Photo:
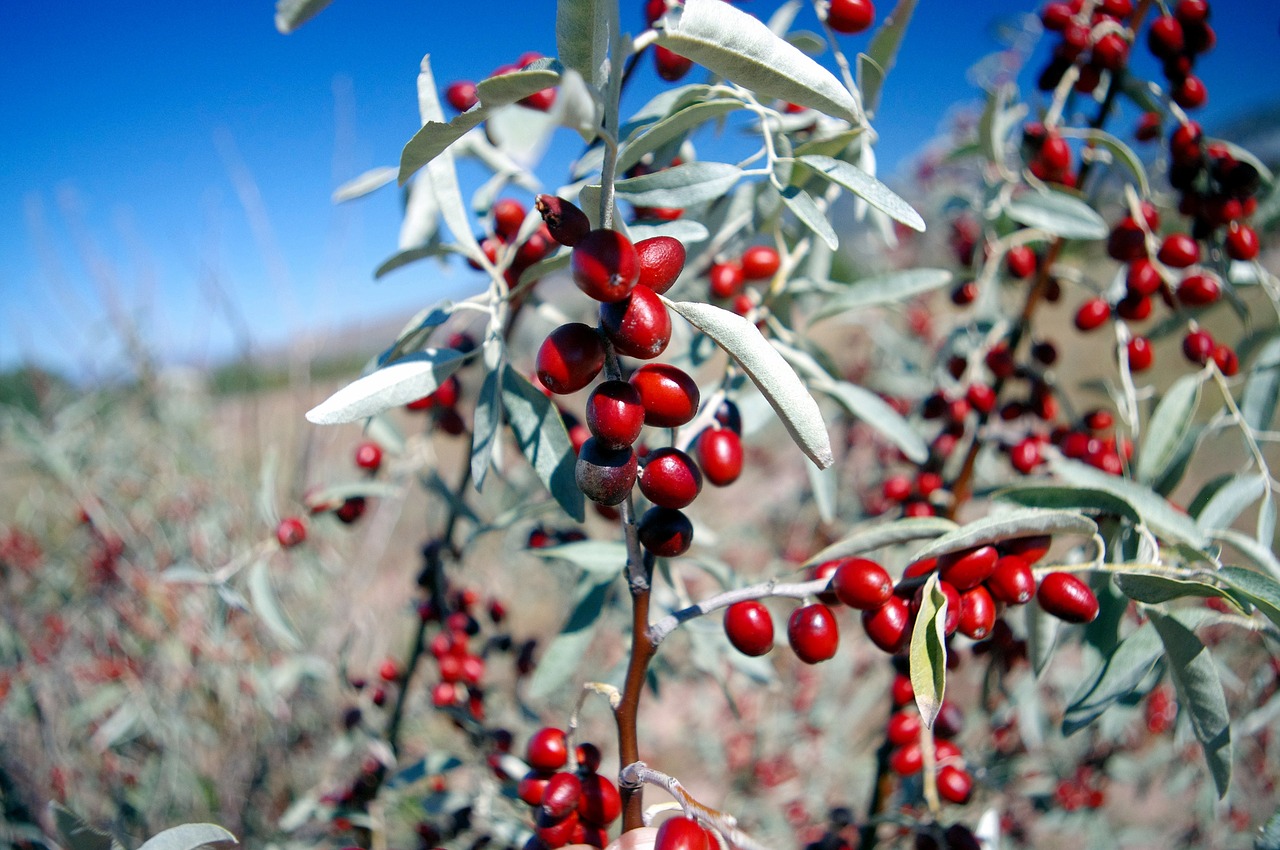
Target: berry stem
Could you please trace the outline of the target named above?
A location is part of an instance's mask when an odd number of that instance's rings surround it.
[[[649,627],[648,631],[650,639],[656,648],[666,637],[680,625],[690,620],[741,601],[756,600],[769,597],[804,599],[826,590],[830,582],[830,577],[799,583],[778,583],[772,580],[762,583],[717,594],[666,616]]]

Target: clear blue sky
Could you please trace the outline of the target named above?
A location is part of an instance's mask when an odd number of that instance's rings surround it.
[[[290,37],[275,32],[271,0],[218,3],[132,2],[17,2],[0,5],[0,110],[7,124],[0,150],[0,368],[29,359],[79,374],[112,374],[121,348],[108,318],[113,310],[138,324],[146,345],[164,358],[207,362],[235,348],[234,322],[242,320],[255,345],[273,345],[300,331],[320,329],[354,319],[403,315],[468,285],[462,268],[449,277],[426,267],[373,282],[371,270],[396,248],[400,200],[392,190],[335,209],[328,199],[336,185],[370,167],[396,164],[400,148],[417,127],[414,81],[421,56],[431,52],[438,81],[481,77],[527,50],[555,53],[551,0],[490,0],[486,4],[340,0]],[[942,127],[949,109],[979,96],[964,76],[969,65],[998,48],[990,22],[1030,6],[1013,0],[967,3],[921,0],[877,119],[882,167],[892,171]],[[1280,101],[1280,5],[1269,2],[1231,3],[1213,19],[1220,40],[1198,69],[1210,88],[1210,104],[1199,116],[1209,127],[1245,108]],[[249,176],[264,226],[254,227],[236,184],[237,174]],[[631,96],[637,105],[659,85],[647,62]],[[624,22],[640,30],[642,0],[623,0]],[[743,0],[742,7],[764,18],[779,4],[771,0]],[[568,157],[578,145],[567,132],[556,149]],[[797,25],[813,27],[817,18],[806,8]],[[217,304],[223,294],[234,307],[235,320]],[[851,52],[866,44],[863,37],[847,39]],[[543,175],[553,187],[562,167]]]

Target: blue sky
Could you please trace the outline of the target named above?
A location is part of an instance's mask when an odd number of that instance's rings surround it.
[[[554,4],[548,0],[492,0],[482,4],[339,0],[292,36],[276,33],[271,1],[190,4],[135,0],[111,3],[9,3],[0,8],[0,110],[8,124],[0,150],[0,369],[30,359],[76,374],[106,377],[119,367],[121,347],[111,316],[136,324],[146,347],[164,358],[206,363],[234,350],[240,332],[261,346],[357,319],[403,315],[469,285],[466,271],[402,273],[374,283],[371,270],[396,248],[400,201],[393,190],[336,209],[328,200],[337,184],[373,166],[392,165],[417,124],[414,90],[418,61],[429,51],[439,81],[481,77],[527,50],[554,53]],[[964,70],[997,47],[990,22],[1030,7],[1012,0],[966,3],[921,0],[877,119],[881,164],[891,171],[934,136],[956,104],[977,98]],[[1210,103],[1198,117],[1210,127],[1245,108],[1280,101],[1280,10],[1275,2],[1237,3],[1213,20],[1220,40],[1198,69],[1210,89]],[[567,132],[552,151],[565,157],[543,175],[551,187],[579,143]],[[647,62],[630,97],[636,106],[659,86]],[[642,0],[623,0],[624,23],[640,28]],[[771,0],[743,0],[742,7],[764,18],[779,4]],[[806,8],[796,25],[814,27],[814,12]],[[865,45],[865,36],[845,39],[851,52]]]

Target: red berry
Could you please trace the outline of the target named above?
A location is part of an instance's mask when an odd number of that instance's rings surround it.
[[[1180,0],[1175,9],[1175,15],[1179,21],[1185,25],[1202,24],[1207,21],[1209,14],[1209,5],[1207,0]]]
[[[577,810],[582,793],[582,782],[576,774],[568,772],[560,772],[553,775],[546,784],[540,805],[543,813],[547,818],[558,820]]]
[[[891,697],[893,705],[897,707],[906,705],[914,701],[914,690],[910,679],[907,675],[901,674],[896,674],[891,685]]]
[[[457,81],[446,87],[445,98],[452,108],[461,113],[470,109],[478,102],[477,89],[475,83],[468,81]]]
[[[989,635],[994,624],[996,616],[995,603],[986,587],[979,585],[961,594],[959,615],[957,627],[959,632],[975,640],[981,640]]]
[[[912,486],[910,479],[903,475],[896,475],[886,479],[882,486],[883,495],[888,500],[894,502],[904,502],[910,497]]]
[[[1134,133],[1135,138],[1139,141],[1151,141],[1159,137],[1160,133],[1161,118],[1159,113],[1153,112],[1146,112],[1140,118]]]
[[[514,199],[504,198],[495,202],[491,211],[494,223],[494,233],[507,243],[515,239],[526,216],[526,210],[524,206]]]
[[[640,269],[638,284],[647,287],[656,293],[664,293],[675,283],[683,269],[686,259],[686,250],[679,240],[669,236],[657,236],[634,243]]]
[[[864,630],[875,645],[887,653],[895,653],[900,650],[906,637],[910,619],[910,610],[906,601],[897,596],[893,596],[878,609],[863,612],[861,617]]]
[[[299,517],[286,517],[279,522],[276,529],[276,538],[282,548],[291,548],[305,542],[307,529],[305,520]]]
[[[949,802],[962,805],[968,802],[972,794],[973,784],[972,776],[962,768],[951,765],[944,765],[939,770],[937,776],[937,786],[939,797]]]
[[[583,323],[567,323],[553,330],[540,347],[536,359],[536,373],[538,378],[547,389],[556,394],[569,394],[584,388],[598,375],[604,365],[605,353],[603,342],[595,329]]]
[[[1224,344],[1217,344],[1214,349],[1211,356],[1220,372],[1225,376],[1230,377],[1237,374],[1239,366],[1238,356],[1230,347]]]
[[[788,621],[788,642],[799,659],[808,664],[816,664],[834,657],[838,646],[838,630],[835,618],[830,609],[822,603],[815,603],[795,609]]]
[[[650,453],[639,475],[639,485],[646,498],[659,506],[676,509],[683,508],[692,502],[700,492],[702,484],[701,472],[690,456],[684,452],[671,447],[664,447]]]
[[[697,385],[689,375],[677,367],[666,364],[646,364],[631,375],[630,382],[638,391],[645,410],[645,424],[657,427],[678,427],[692,420],[697,410],[700,397]]]
[[[349,525],[355,522],[362,516],[366,509],[367,505],[365,497],[359,496],[355,496],[347,499],[334,511],[336,518],[343,523]]]
[[[559,770],[567,764],[568,754],[565,733],[561,729],[550,727],[543,727],[531,736],[526,746],[526,762],[536,770],[549,772]]]
[[[1036,268],[1036,254],[1029,246],[1019,245],[1009,250],[1005,258],[1007,270],[1012,277],[1019,279],[1025,279],[1031,276]]]
[[[1180,302],[1188,306],[1203,306],[1211,304],[1217,301],[1221,293],[1221,286],[1216,278],[1208,274],[1196,274],[1185,277],[1179,284],[1176,291],[1177,296]]]
[[[1071,163],[1071,150],[1065,139],[1055,132],[1048,132],[1045,137],[1036,156],[1036,160],[1040,163],[1045,172],[1052,175],[1061,174],[1069,168]]]
[[[676,816],[663,821],[654,838],[653,850],[711,850],[707,832],[695,819],[681,816]]]
[[[772,278],[777,272],[780,266],[780,258],[776,249],[763,245],[757,245],[748,248],[743,254],[740,261],[743,277],[747,280],[766,280]]]
[[[739,435],[731,429],[722,427],[710,427],[703,431],[696,444],[696,454],[698,463],[708,482],[715,486],[722,487],[733,483],[741,473],[743,465],[743,451]]]
[[[593,437],[585,441],[579,450],[575,470],[575,480],[580,490],[592,501],[608,506],[617,505],[624,501],[636,482],[638,467],[636,455],[630,447],[619,449],[607,448]]]
[[[535,823],[535,834],[542,844],[549,848],[557,848],[565,846],[571,842],[575,833],[580,826],[580,821],[575,811],[560,820],[551,818],[540,812]]]
[[[1207,87],[1201,79],[1194,75],[1188,75],[1174,86],[1172,94],[1173,99],[1177,104],[1185,109],[1195,109],[1204,105],[1208,97]]]
[[[657,556],[670,558],[682,555],[692,545],[693,529],[690,521],[681,510],[655,506],[645,512],[638,525],[638,535],[641,543],[647,551]]]
[[[589,742],[585,742],[576,746],[575,757],[580,771],[590,774],[597,772],[602,760],[602,753],[597,746]]]
[[[1149,340],[1145,337],[1135,336],[1127,344],[1127,351],[1129,367],[1132,372],[1141,372],[1151,367],[1153,360],[1153,351]]]
[[[938,568],[940,578],[958,590],[967,590],[980,584],[991,575],[999,556],[995,547],[988,544],[982,546],[943,555],[938,558]]]
[[[985,586],[996,600],[1011,605],[1026,604],[1034,595],[1036,586],[1034,576],[1029,565],[1023,558],[1013,555],[1006,555],[999,559],[991,575],[986,581]]]
[[[918,714],[910,711],[898,711],[891,716],[887,725],[886,737],[889,742],[897,748],[918,740],[922,723]]]
[[[1101,68],[1112,71],[1116,71],[1122,68],[1127,63],[1129,51],[1129,43],[1117,33],[1112,32],[1102,36],[1092,47],[1092,61]]]
[[[379,674],[382,679],[387,682],[393,682],[398,681],[401,675],[399,666],[395,660],[391,659],[386,659],[381,664],[379,670]]]
[[[640,435],[644,422],[644,410],[639,394],[631,384],[617,379],[600,383],[587,398],[585,419],[591,434],[605,447],[615,449],[630,447]]]
[[[835,31],[842,34],[856,34],[866,31],[872,24],[875,17],[875,9],[871,0],[831,0],[827,15],[827,23]]]
[[[1115,306],[1115,312],[1119,317],[1128,321],[1143,321],[1150,315],[1153,306],[1150,298],[1146,296],[1135,295],[1131,293],[1121,299]]]
[[[971,406],[981,414],[988,414],[994,409],[996,401],[996,393],[992,387],[979,383],[974,383],[969,386],[966,392],[966,399]]]
[[[579,208],[570,202],[555,196],[543,194],[536,197],[535,204],[554,240],[562,245],[574,246],[587,236],[591,230],[589,219]]]
[[[1163,15],[1153,21],[1148,31],[1147,38],[1148,47],[1152,54],[1161,59],[1173,58],[1182,52],[1184,45],[1184,36],[1181,22],[1171,15]]]
[[[1107,251],[1109,256],[1118,261],[1129,262],[1144,258],[1146,254],[1146,247],[1145,234],[1141,226],[1131,217],[1125,217],[1113,227],[1109,234],[1107,244]]]
[[[578,816],[587,823],[602,827],[606,826],[618,818],[621,812],[621,804],[619,792],[611,780],[604,776],[592,772],[582,778],[582,791],[577,810]]]
[[[638,281],[640,270],[637,253],[629,239],[617,231],[602,228],[591,231],[573,247],[570,262],[572,275],[576,285],[586,294],[597,301],[610,302],[622,300],[627,296]]]
[[[736,263],[717,263],[712,265],[708,272],[711,293],[715,298],[727,299],[735,296],[741,292],[745,282],[742,267]]]
[[[1057,32],[1061,32],[1069,25],[1075,13],[1067,2],[1049,2],[1041,11],[1041,19],[1046,30]]]
[[[672,327],[669,313],[659,296],[647,287],[638,284],[625,299],[618,301],[602,304],[599,313],[601,326],[619,353],[640,359],[651,359],[660,355],[670,341]]]
[[[1162,282],[1158,270],[1147,258],[1140,258],[1130,263],[1126,273],[1126,288],[1129,295],[1144,296],[1150,296],[1159,290]]]
[[[1185,268],[1199,261],[1200,257],[1199,245],[1190,235],[1183,233],[1174,233],[1169,235],[1164,239],[1157,255],[1159,260],[1166,265],[1176,268]]]
[[[770,652],[774,643],[774,627],[770,613],[764,605],[754,600],[736,602],[727,608],[724,617],[724,630],[731,644],[740,652],[749,656],[760,656]]]
[[[376,471],[380,468],[383,454],[380,446],[372,442],[364,442],[359,445],[355,453],[355,462],[358,467],[372,471]]]
[[[1224,243],[1227,255],[1235,260],[1246,261],[1252,260],[1258,255],[1260,247],[1259,239],[1255,230],[1248,226],[1233,222],[1229,227]]]
[[[889,766],[897,774],[904,777],[913,775],[919,772],[923,766],[923,755],[918,741],[912,741],[894,750],[890,755]]]
[[[999,543],[999,548],[1004,555],[1016,556],[1021,559],[1027,564],[1031,565],[1041,560],[1048,551],[1053,539],[1048,535],[1034,535],[1006,540]]]
[[[957,285],[952,290],[950,296],[952,303],[958,306],[967,306],[971,304],[976,300],[978,292],[976,281],[967,281]]]
[[[694,62],[660,45],[656,45],[654,52],[655,65],[658,76],[665,81],[674,82],[683,78],[691,69]]]
[[[1039,442],[1035,438],[1029,437],[1020,441],[1011,448],[1009,453],[1011,465],[1021,474],[1029,474],[1041,463],[1042,459]]]
[[[849,558],[840,562],[832,578],[831,586],[837,598],[841,603],[860,610],[870,610],[878,608],[889,600],[893,595],[893,582],[887,571],[876,562],[862,558]]]
[[[1070,623],[1089,623],[1099,614],[1099,603],[1092,590],[1072,574],[1060,572],[1053,572],[1043,577],[1037,590],[1037,599],[1041,607],[1048,613]]]
[[[519,781],[517,788],[517,796],[529,806],[536,807],[541,805],[546,787],[551,778],[554,774],[532,770]],[[451,693],[449,700],[445,704],[452,704],[454,700]]]
[[[1110,316],[1110,306],[1104,298],[1096,297],[1087,301],[1078,309],[1074,321],[1076,327],[1082,331],[1089,331],[1100,327]]]
[[[1213,338],[1206,330],[1196,330],[1188,333],[1183,339],[1182,348],[1184,355],[1188,360],[1198,365],[1204,365],[1211,356],[1215,345]]]

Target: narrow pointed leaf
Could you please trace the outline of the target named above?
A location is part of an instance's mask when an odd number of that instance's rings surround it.
[[[806,567],[875,550],[884,547],[924,539],[936,538],[957,528],[955,522],[939,517],[907,517],[887,523],[877,522],[856,528],[844,537],[819,551],[804,562]]]
[[[277,0],[275,8],[275,26],[281,34],[290,34],[317,15],[330,4],[333,0]]]
[[[697,127],[707,122],[744,108],[745,104],[741,100],[725,98],[692,103],[655,123],[635,138],[624,144],[619,155],[618,170],[624,172],[637,163],[647,154],[673,141],[681,138]]]
[[[533,550],[529,553],[542,558],[552,560],[561,560],[571,563],[599,579],[607,579],[621,575],[626,566],[627,552],[624,544],[620,541],[582,540]]]
[[[1265,478],[1258,474],[1236,476],[1216,491],[1196,517],[1197,525],[1207,533],[1222,529],[1229,528],[1244,510],[1264,495],[1266,484]]]
[[[923,588],[921,606],[916,618],[910,641],[909,655],[910,677],[921,718],[926,726],[931,729],[941,707],[945,691],[946,665],[945,625],[948,602],[940,588],[937,572],[931,574]]]
[[[341,203],[359,198],[371,193],[395,181],[399,170],[394,167],[386,166],[372,169],[345,183],[333,192],[332,199],[333,203]]]
[[[249,595],[255,612],[281,644],[289,649],[296,650],[301,649],[302,643],[283,610],[270,580],[267,560],[259,560],[249,569],[248,584]]]
[[[1191,630],[1173,618],[1151,610],[1151,621],[1163,642],[1170,661],[1169,667],[1180,705],[1189,712],[1193,731],[1201,744],[1220,799],[1226,795],[1230,783],[1232,750],[1230,736],[1230,720],[1222,685],[1215,665],[1207,649]]]
[[[565,67],[574,69],[598,89],[604,87],[608,46],[618,28],[616,0],[558,0],[555,26],[558,57]]]
[[[1149,483],[1169,466],[1186,434],[1193,424],[1194,413],[1199,401],[1202,382],[1199,372],[1181,377],[1171,385],[1151,415],[1136,467],[1135,476],[1140,481]]]
[[[1031,192],[1009,203],[1004,211],[1013,220],[1029,227],[1033,227],[1053,235],[1069,239],[1090,240],[1106,238],[1110,229],[1102,216],[1083,200],[1063,192],[1050,190],[1043,192]]]
[[[1269,342],[1260,350],[1251,367],[1245,384],[1240,404],[1240,409],[1248,425],[1258,430],[1268,430],[1275,416],[1278,395],[1280,397],[1280,337]]]
[[[1217,573],[1217,577],[1229,586],[1236,598],[1245,600],[1256,606],[1260,612],[1278,626],[1280,626],[1280,583],[1266,575],[1242,568],[1228,566],[1220,569]]]
[[[501,398],[498,386],[498,374],[494,369],[487,373],[476,402],[472,431],[471,472],[473,484],[478,492],[482,489],[495,449],[496,443],[499,438],[502,412],[501,405]]]
[[[841,314],[883,305],[899,303],[915,296],[947,286],[953,279],[953,273],[943,269],[913,269],[873,276],[854,282],[823,302],[814,313],[811,321],[816,322],[822,319]]]
[[[521,450],[551,495],[570,517],[581,522],[585,516],[583,493],[577,488],[574,472],[576,458],[560,413],[547,397],[507,364],[502,375],[502,401],[507,418]]]
[[[614,186],[617,197],[640,206],[681,208],[721,197],[727,193],[740,178],[742,169],[728,163],[708,162],[691,162],[649,174],[618,181]]]
[[[564,627],[546,648],[539,659],[533,676],[529,684],[529,696],[536,699],[548,696],[559,691],[567,685],[590,648],[595,638],[595,627],[604,608],[609,588],[614,578],[585,580],[580,582],[574,606]]]
[[[833,182],[845,188],[895,220],[919,232],[924,232],[926,228],[925,222],[914,208],[881,181],[850,163],[829,156],[815,155],[803,155],[797,159]]]
[[[1203,545],[1204,535],[1189,517],[1173,509],[1166,500],[1144,485],[1111,475],[1079,462],[1056,457],[1049,460],[1053,471],[1068,482],[1086,488],[1104,491],[1126,502],[1157,535],[1198,548]]]
[[[356,421],[423,397],[435,391],[465,360],[465,355],[453,349],[426,349],[388,364],[340,389],[323,402],[307,412],[306,419],[315,424],[335,424]]]
[[[1104,660],[1096,676],[1083,682],[1071,698],[1063,717],[1063,734],[1069,735],[1091,723],[1109,707],[1130,694],[1146,679],[1165,652],[1153,625],[1149,621],[1124,638],[1108,658]]]
[[[921,464],[928,456],[928,447],[924,440],[904,417],[878,395],[862,387],[847,381],[819,383],[814,388],[828,395],[851,414],[873,428],[904,453],[908,459]]]
[[[883,80],[896,63],[897,55],[916,6],[918,0],[899,0],[873,37],[864,58],[877,70],[874,76],[863,73],[862,95],[868,112],[874,113],[878,107]],[[861,66],[864,57],[860,54],[859,61]]]
[[[206,823],[192,823],[171,828],[159,833],[144,843],[138,850],[196,850],[203,847],[211,847],[220,850],[237,846],[239,842],[232,833],[217,825]]]
[[[659,44],[705,67],[720,76],[763,95],[814,108],[833,116],[854,120],[858,117],[859,107],[855,98],[832,73],[777,35],[755,17],[719,0],[688,0],[682,9],[668,14],[666,28],[660,33]]]
[[[1091,535],[1096,532],[1096,523],[1079,512],[1059,510],[1021,509],[971,522],[931,542],[914,554],[913,560],[920,560],[948,553],[1022,537],[1067,533],[1072,534]]]
[[[750,321],[738,315],[714,306],[692,302],[673,302],[663,299],[666,304],[713,340],[731,356],[753,381],[780,418],[795,442],[820,469],[830,466],[834,461],[825,422],[817,404],[793,369]]]
[[[805,191],[794,186],[790,186],[781,193],[782,200],[796,217],[800,221],[831,250],[838,248],[838,238],[833,227],[810,195]]]
[[[1259,568],[1269,573],[1271,578],[1275,580],[1280,580],[1280,560],[1271,549],[1259,543],[1253,538],[1240,532],[1232,530],[1221,530],[1210,535],[1215,539],[1219,540],[1232,546]]]

